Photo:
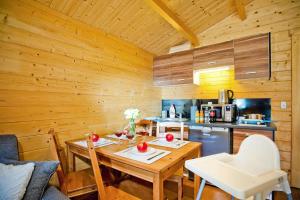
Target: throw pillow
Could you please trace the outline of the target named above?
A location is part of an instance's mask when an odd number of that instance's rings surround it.
[[[29,162],[33,162],[35,165],[33,173],[24,196],[22,200],[41,200],[45,190],[51,177],[56,171],[57,167],[59,163],[58,161],[47,161],[43,162],[29,161],[21,161],[5,160],[4,163],[7,164],[21,165]]]
[[[34,163],[29,163],[22,165],[9,165],[1,164],[0,162],[0,200],[5,200],[9,199],[12,200],[21,200],[25,194],[26,188],[30,180],[32,173],[34,169]]]

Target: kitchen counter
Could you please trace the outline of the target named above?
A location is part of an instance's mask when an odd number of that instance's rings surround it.
[[[209,123],[197,123],[193,122],[188,119],[185,119],[181,120],[177,118],[176,117],[174,121],[169,118],[168,119],[164,119],[156,117],[150,117],[144,119],[151,120],[157,122],[185,122],[183,123],[191,128],[196,126],[213,127],[231,128],[234,129],[246,129],[259,130],[276,131],[276,127],[274,123],[267,123],[267,125],[265,126],[259,126],[243,124],[240,124],[236,122],[230,123],[221,122]]]
[[[240,124],[236,122],[232,123],[217,122],[215,123],[198,123],[192,122],[188,121],[190,122],[185,122],[189,127],[193,126],[197,126],[214,127],[231,128],[246,129],[259,130],[263,130],[276,131],[276,127],[274,123],[267,123],[266,126],[259,126],[243,124]]]

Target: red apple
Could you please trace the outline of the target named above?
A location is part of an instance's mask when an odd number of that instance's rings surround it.
[[[100,138],[99,135],[98,135],[94,133],[92,135],[92,140],[93,142],[97,142],[99,139]]]
[[[148,147],[148,144],[146,142],[142,142],[138,144],[137,147],[138,151],[141,152],[146,152]]]
[[[166,133],[166,139],[168,142],[172,142],[174,138],[173,134],[168,133],[167,135]]]

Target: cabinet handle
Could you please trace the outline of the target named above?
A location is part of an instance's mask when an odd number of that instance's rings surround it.
[[[252,71],[248,72],[245,73],[247,74],[256,74],[258,72]]]
[[[209,62],[207,63],[209,64],[216,64],[216,61],[211,61]]]

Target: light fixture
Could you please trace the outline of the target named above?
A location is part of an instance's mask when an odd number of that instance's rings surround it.
[[[233,66],[222,66],[220,67],[209,68],[203,69],[194,70],[193,73],[193,83],[199,85],[200,83],[200,74],[215,72],[229,70],[233,68]]]

